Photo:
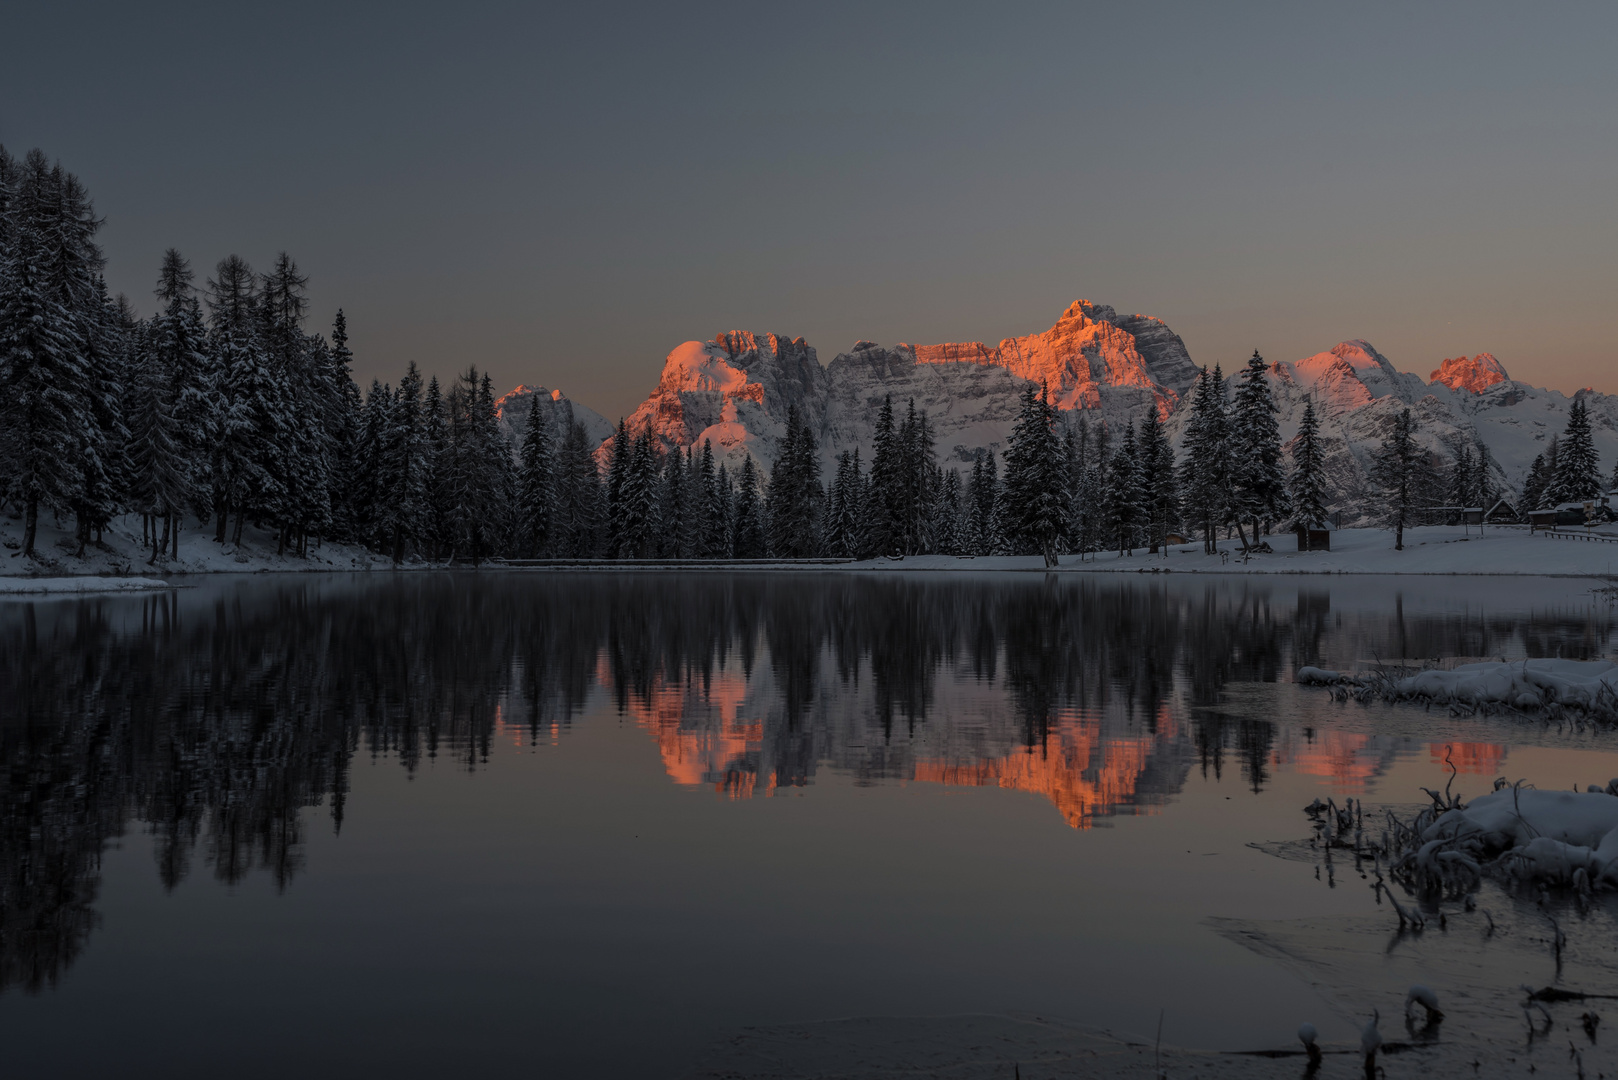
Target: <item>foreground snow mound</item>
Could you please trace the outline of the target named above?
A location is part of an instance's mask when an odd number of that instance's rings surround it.
[[[1617,779],[1605,790],[1568,792],[1505,788],[1477,799],[1463,809],[1447,810],[1421,832],[1422,844],[1414,859],[1421,870],[1442,872],[1445,863],[1499,858],[1506,872],[1534,880],[1585,887],[1600,883],[1618,886],[1618,795]]]
[[[76,577],[22,578],[0,578],[0,594],[45,594],[136,591],[171,588],[167,582],[154,578],[81,576]]]
[[[1454,702],[1476,706],[1505,705],[1520,708],[1538,708],[1551,703],[1589,709],[1618,707],[1618,665],[1607,661],[1584,661],[1541,659],[1515,662],[1486,662],[1460,665],[1451,670],[1430,670],[1397,681],[1392,689],[1395,697],[1418,697],[1441,703]]]

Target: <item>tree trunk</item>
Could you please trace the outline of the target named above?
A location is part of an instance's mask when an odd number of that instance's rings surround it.
[[[25,517],[23,555],[31,558],[35,553],[35,546],[37,535],[38,511],[38,501],[37,496],[30,495],[26,501],[25,508]]]
[[[217,522],[215,537],[215,542],[222,545],[226,542],[227,525],[230,509],[228,500],[221,499],[216,501],[215,510]]]
[[[1402,536],[1404,524],[1402,517],[1396,519],[1395,528],[1396,539],[1395,550],[1402,550]]]
[[[1235,522],[1235,528],[1242,545],[1243,553],[1248,552],[1250,548],[1241,520],[1238,518]]]
[[[233,545],[238,548],[240,547],[246,514],[245,506],[237,512],[232,541]]]
[[[178,561],[179,555],[180,529],[183,522],[183,511],[173,515],[174,521],[173,529],[172,554],[174,559]]]

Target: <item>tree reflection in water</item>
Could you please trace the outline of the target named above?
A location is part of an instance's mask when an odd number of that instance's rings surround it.
[[[1194,766],[1219,774],[1229,753],[1256,790],[1277,760],[1310,758],[1320,770],[1342,770],[1342,753],[1278,747],[1275,724],[1214,709],[1230,683],[1283,680],[1296,663],[1318,663],[1330,642],[1338,655],[1486,655],[1516,647],[1533,655],[1597,655],[1609,628],[1580,614],[1462,618],[1387,610],[1334,622],[1329,593],[1243,580],[1143,583],[1096,577],[483,574],[209,581],[195,589],[137,598],[91,598],[0,605],[0,985],[36,992],[57,981],[91,934],[102,848],[133,820],[152,833],[160,878],[172,889],[199,861],[226,883],[262,868],[283,888],[297,874],[307,808],[324,805],[340,830],[354,754],[392,757],[408,770],[440,755],[475,770],[500,732],[559,739],[599,693],[655,736],[671,778],[743,796],[807,784],[821,766],[873,783],[890,779],[1011,787],[1045,794],[1073,826],[1168,798]]]

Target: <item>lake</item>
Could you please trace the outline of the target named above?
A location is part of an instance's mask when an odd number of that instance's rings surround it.
[[[215,576],[151,595],[0,601],[0,1043],[9,1075],[235,1076],[474,1075],[681,1076],[742,1028],[845,1017],[1031,1013],[1146,1037],[1220,1050],[1286,1045],[1304,1019],[1339,1041],[1355,1036],[1350,1020],[1297,970],[1239,945],[1207,921],[1361,917],[1380,911],[1360,878],[1252,847],[1308,837],[1303,807],[1317,797],[1419,805],[1426,784],[1483,793],[1500,774],[1555,787],[1618,776],[1611,736],[1520,719],[1342,702],[1290,682],[1294,668],[1453,657],[1612,656],[1616,613],[1587,580],[1516,578],[1200,578],[1106,574],[466,573]]]

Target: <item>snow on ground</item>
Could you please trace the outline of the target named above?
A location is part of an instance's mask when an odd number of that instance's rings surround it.
[[[168,588],[169,584],[161,579],[133,577],[79,576],[75,577],[12,577],[0,578],[0,596],[72,593],[137,591]]]
[[[159,558],[155,563],[149,562],[150,551],[141,545],[141,519],[133,514],[117,518],[105,532],[102,546],[89,545],[79,557],[70,518],[58,523],[45,514],[40,522],[34,559],[21,556],[22,521],[9,516],[0,516],[0,584],[7,578],[33,578],[30,591],[38,591],[39,580],[89,576],[123,578],[184,573],[273,571],[349,571],[391,567],[391,561],[357,547],[329,544],[311,548],[308,558],[276,554],[277,538],[274,533],[246,528],[241,546],[215,543],[213,525],[199,526],[193,518],[181,534],[178,559]]]
[[[1238,541],[1220,541],[1220,555],[1203,554],[1201,543],[1174,546],[1168,554],[1148,555],[1140,548],[1130,557],[1111,552],[1092,557],[1061,556],[1060,571],[1285,574],[1441,574],[1606,576],[1618,571],[1618,531],[1595,532],[1606,539],[1585,540],[1585,530],[1567,530],[1555,537],[1518,527],[1453,527],[1407,528],[1404,551],[1394,550],[1392,532],[1381,529],[1346,529],[1333,532],[1331,552],[1297,552],[1295,538],[1287,533],[1266,538],[1275,553],[1254,555],[1244,563]],[[873,559],[850,565],[863,569],[970,570],[1045,570],[1039,556],[1002,556],[970,558],[915,556],[902,559]]]
[[[1618,698],[1618,664],[1600,660],[1535,659],[1509,662],[1500,661],[1460,664],[1449,670],[1429,670],[1397,681],[1393,686],[1395,696],[1424,698],[1437,703],[1458,702],[1471,705],[1497,704],[1536,709],[1550,703],[1588,708],[1612,705]],[[1320,669],[1300,669],[1297,681],[1304,681],[1304,671],[1315,673]]]

